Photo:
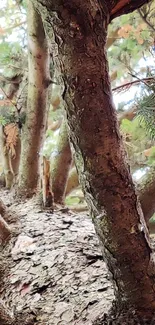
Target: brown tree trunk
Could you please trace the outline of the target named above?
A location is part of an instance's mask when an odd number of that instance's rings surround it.
[[[19,193],[23,192],[29,196],[32,196],[36,192],[37,188],[40,171],[40,151],[43,144],[44,136],[46,128],[47,112],[47,106],[48,88],[50,80],[49,73],[49,57],[48,46],[41,17],[30,0],[28,2],[28,62],[29,66],[28,81],[28,97],[27,101],[26,124],[25,122],[22,144],[21,163],[19,177]]]
[[[72,161],[72,154],[68,135],[68,131],[66,125],[66,121],[64,120],[61,126],[57,145],[56,152],[54,152],[51,165],[51,173],[52,185],[52,189],[54,196],[54,202],[56,203],[63,204],[64,202],[65,197],[65,193],[68,177]]]
[[[71,138],[76,152],[76,163],[80,175],[80,179],[96,230],[100,240],[104,256],[109,269],[113,276],[116,296],[116,301],[115,305],[118,312],[128,311],[132,310],[139,317],[142,323],[144,317],[151,321],[155,312],[155,266],[149,242],[148,233],[141,208],[136,196],[133,181],[126,160],[126,156],[118,127],[118,123],[115,108],[113,103],[108,70],[108,66],[105,48],[106,44],[107,27],[109,22],[110,12],[113,8],[112,15],[124,13],[126,5],[130,11],[136,8],[135,1],[108,1],[100,2],[77,0],[72,1],[54,0],[50,3],[42,0],[44,13],[45,15],[45,4],[49,12],[48,20],[53,26],[55,37],[58,47],[61,69],[65,83],[65,90],[64,95]],[[138,6],[145,2],[140,0]]]
[[[20,162],[21,152],[21,139],[19,135],[17,141],[15,148],[16,155],[14,156],[16,157],[10,157],[12,169],[14,174],[14,178],[16,178],[18,175]]]
[[[5,135],[3,131],[3,127],[1,124],[0,129],[0,143],[2,159],[3,168],[5,179],[5,184],[6,188],[10,189],[13,183],[13,181],[14,177],[12,168],[10,158],[9,152],[6,147]]]
[[[43,205],[44,207],[48,207],[53,208],[54,197],[53,197],[51,181],[50,174],[50,161],[45,157],[43,157],[42,170],[42,189]]]

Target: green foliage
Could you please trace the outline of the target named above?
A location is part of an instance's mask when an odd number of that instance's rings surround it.
[[[121,131],[123,135],[124,140],[127,152],[128,152],[129,162],[133,172],[134,172],[139,169],[149,165],[153,166],[154,162],[154,152],[152,148],[153,146],[153,142],[148,133],[147,132],[144,121],[140,121],[138,117],[137,117],[132,121],[130,121],[126,119],[123,120],[121,126]]]
[[[149,158],[148,159],[148,165],[153,166],[155,166],[155,147],[154,145],[151,149]]]
[[[146,129],[148,133],[152,139],[155,139],[155,83],[153,84],[148,86],[144,86],[142,87],[140,99],[137,100],[138,110],[137,112],[140,120],[144,122]]]
[[[8,121],[4,116],[0,115],[0,125],[5,126],[8,122]]]
[[[70,196],[66,197],[65,201],[66,205],[71,206],[79,204],[79,200],[78,196]]]
[[[25,59],[26,54],[26,50],[24,49],[24,45],[26,45],[26,31],[25,27],[26,19],[25,12],[21,11],[16,1],[10,0],[6,0],[1,8],[0,19],[0,54],[1,52],[0,61],[0,65],[1,73],[8,77],[14,76],[16,67],[16,74],[19,68],[21,71],[23,68],[23,62]]]
[[[5,125],[11,123],[16,123],[21,127],[25,122],[26,116],[25,112],[22,112],[19,116],[18,114],[15,107],[13,106],[8,106],[3,107],[0,107],[0,124],[4,126]]]
[[[135,142],[140,140],[140,138],[142,142],[144,141],[148,141],[147,133],[146,132],[145,125],[141,120],[141,123],[137,117],[132,121],[130,121],[126,119],[123,120],[121,126],[121,130],[126,133],[127,133],[131,136],[133,141]]]
[[[117,70],[117,77],[118,77],[117,81],[121,79],[128,79],[129,82],[133,78],[127,73],[137,70],[138,63],[141,58],[151,57],[150,51],[153,46],[154,42],[154,35],[153,31],[144,21],[138,12],[139,11],[135,11],[128,15],[124,15],[115,19],[109,26],[109,37],[113,32],[119,28],[118,34],[115,39],[115,41],[112,45],[108,50],[108,56],[110,68],[110,72]],[[146,70],[146,66],[142,69],[139,68],[139,76],[144,73],[144,70]],[[152,7],[149,9],[152,10]],[[112,83],[115,84],[115,81]]]
[[[48,158],[50,158],[51,154],[54,154],[54,150],[55,151],[57,146],[57,142],[59,131],[55,131],[55,132],[51,130],[47,130],[45,144],[44,142],[43,155],[46,156]]]

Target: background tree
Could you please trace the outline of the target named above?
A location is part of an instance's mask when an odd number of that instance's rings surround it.
[[[22,152],[19,179],[19,189],[25,192],[28,196],[32,196],[36,192],[37,188],[40,170],[40,153],[43,143],[47,120],[47,111],[48,87],[50,83],[49,66],[49,55],[48,46],[41,17],[33,5],[30,0],[28,3],[28,50],[29,48],[28,57],[29,68],[28,77],[28,86],[27,109],[26,120],[24,128],[24,133],[22,143]]]

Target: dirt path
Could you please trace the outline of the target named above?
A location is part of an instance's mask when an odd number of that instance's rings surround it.
[[[101,253],[92,223],[88,215],[76,214],[70,212],[57,210],[53,214],[48,212],[42,212],[33,199],[24,203],[13,203],[9,209],[20,217],[20,232],[18,236],[12,239],[10,246],[3,251],[3,255],[7,255],[9,262],[9,268],[5,266],[5,274],[3,287],[1,293],[1,299],[7,310],[11,311],[12,315],[19,315],[25,312],[32,316],[35,320],[35,324],[48,325],[91,325],[110,308],[113,297],[113,291]],[[2,192],[1,197],[7,205],[11,203],[11,198],[6,192]]]

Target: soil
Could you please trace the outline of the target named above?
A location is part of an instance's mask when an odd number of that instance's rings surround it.
[[[24,325],[28,324],[47,325],[88,325],[99,324],[99,319],[103,319],[110,308],[114,297],[112,285],[100,250],[99,243],[92,224],[88,214],[78,213],[74,213],[65,208],[62,209],[57,207],[54,212],[50,211],[43,211],[35,198],[22,202],[16,201],[8,191],[1,191],[1,198],[5,204],[9,207],[8,220],[13,233],[11,240],[1,251],[1,264],[3,264],[3,270],[0,270],[1,280],[1,303],[2,307],[10,316],[12,320],[9,324],[17,325],[20,318],[20,324]]]

